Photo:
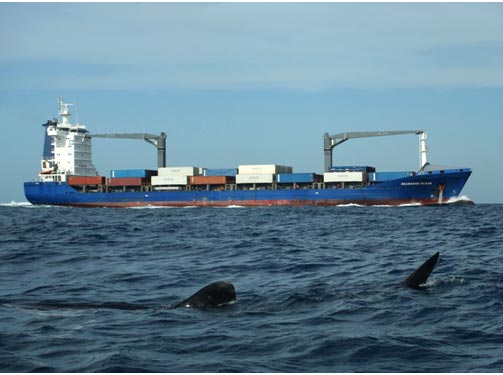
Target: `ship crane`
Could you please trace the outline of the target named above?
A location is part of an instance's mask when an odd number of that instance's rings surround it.
[[[121,133],[99,134],[91,134],[88,136],[95,138],[104,138],[127,139],[137,139],[144,140],[149,143],[153,145],[157,150],[158,162],[158,168],[166,167],[166,133],[162,132],[160,135],[154,135],[146,133]]]
[[[426,130],[405,130],[403,131],[385,131],[363,132],[348,132],[331,135],[325,133],[323,137],[324,143],[324,171],[328,173],[333,161],[333,148],[350,139],[357,138],[362,138],[382,136],[400,135],[411,134],[419,135],[420,169],[424,167],[427,162],[426,152],[427,154],[426,141],[427,137]]]

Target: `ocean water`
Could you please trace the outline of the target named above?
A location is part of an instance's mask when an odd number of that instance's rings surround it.
[[[367,207],[201,208],[85,209],[8,204],[0,206],[0,370],[6,372],[503,372],[503,205],[420,207]],[[235,284],[238,302],[228,307],[208,309],[168,308],[217,279]],[[400,282],[438,250],[441,257],[426,286],[418,291],[404,287]],[[102,309],[88,306],[112,302],[147,305],[148,309],[136,310]]]

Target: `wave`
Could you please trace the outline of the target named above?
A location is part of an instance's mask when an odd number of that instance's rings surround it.
[[[427,287],[436,287],[456,285],[464,284],[466,280],[462,277],[456,276],[452,276],[444,279],[434,279],[430,280],[422,286]]]
[[[170,206],[160,206],[150,205],[146,205],[144,206],[126,207],[123,208],[128,209],[141,210],[146,209],[171,209],[176,208],[178,207]]]
[[[394,205],[373,205],[368,207],[413,207],[422,206],[422,204],[420,203],[402,203],[404,204]]]
[[[372,207],[381,207],[379,208],[386,207],[406,207],[421,206],[421,203],[407,203],[396,205],[389,205],[385,204],[379,205],[364,205],[353,203],[350,203],[346,204],[339,204],[335,206],[338,207],[365,207],[363,208]]]
[[[32,207],[33,205],[29,202],[26,201],[22,202],[18,202],[12,201],[9,203],[0,203],[0,206],[9,207]]]
[[[199,208],[201,207],[193,205],[185,206],[163,206],[149,205],[145,205],[147,206],[126,207],[124,208],[127,209],[139,210],[146,209],[182,209]],[[227,206],[209,206],[212,208],[246,208],[245,206],[237,205],[231,205]]]
[[[422,206],[422,204],[420,203],[406,203],[398,205],[398,207],[409,207]]]
[[[462,195],[462,196],[450,198],[447,202],[447,204],[474,204],[474,201],[469,198],[468,196],[464,195]]]

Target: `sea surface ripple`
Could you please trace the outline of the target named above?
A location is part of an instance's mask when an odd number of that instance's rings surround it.
[[[85,209],[3,204],[0,210],[0,366],[3,372],[503,372],[503,205],[420,207],[353,207]],[[217,279],[234,283],[239,301],[230,307],[204,310],[167,308]],[[418,290],[405,288],[400,282],[438,250],[441,257],[425,288]],[[86,304],[96,304],[113,302],[148,305],[148,310],[125,310],[86,308]],[[57,308],[58,304],[75,304],[77,308]]]

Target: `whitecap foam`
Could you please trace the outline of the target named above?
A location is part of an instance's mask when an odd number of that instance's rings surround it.
[[[475,202],[468,197],[469,196],[464,195],[457,197],[453,197],[449,199],[446,203],[448,204],[459,203],[466,203],[470,204]]]
[[[350,203],[346,204],[339,204],[335,206],[338,207],[376,207],[380,208],[385,207],[407,207],[420,206],[423,204],[419,203],[406,203],[397,205],[381,204],[364,205],[353,203]]]
[[[454,285],[464,284],[466,280],[462,277],[454,276],[453,276],[443,279],[434,279],[430,280],[423,286],[428,287],[433,287],[437,286]]]
[[[147,209],[169,209],[178,208],[174,206],[164,206],[148,205],[144,205],[146,206],[142,206],[124,207],[127,209],[134,209],[138,210]]]
[[[12,201],[9,203],[0,203],[0,206],[9,207],[32,207],[33,205],[29,202],[26,201],[22,202],[18,202]]]
[[[398,205],[398,207],[411,207],[420,206],[423,204],[415,202],[417,203],[406,203]]]

